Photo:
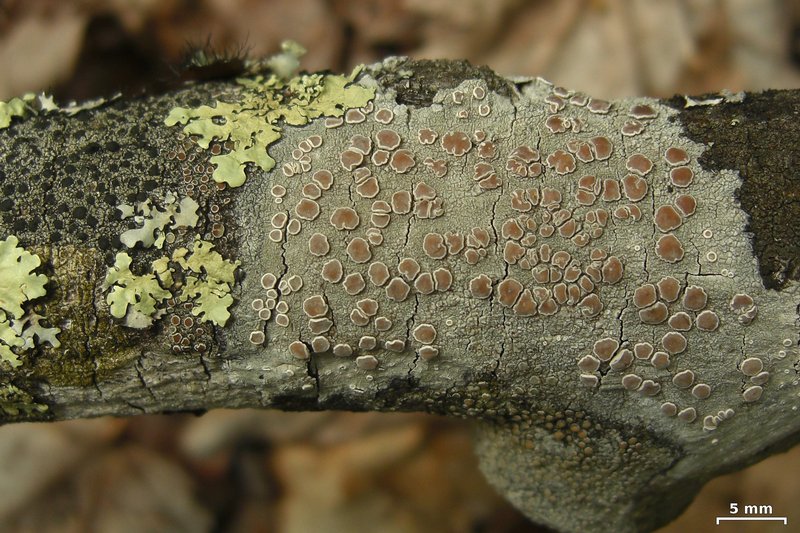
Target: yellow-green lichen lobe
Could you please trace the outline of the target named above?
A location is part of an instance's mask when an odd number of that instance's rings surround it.
[[[14,119],[24,119],[31,116],[44,113],[57,112],[70,116],[74,116],[83,111],[94,109],[118,98],[118,94],[109,100],[102,98],[93,99],[79,104],[74,102],[64,107],[57,105],[53,96],[43,92],[38,94],[29,93],[13,98],[7,102],[0,101],[0,131],[12,125]]]
[[[267,76],[261,75],[236,80],[241,88],[241,99],[234,103],[216,101],[213,106],[204,105],[193,109],[178,107],[171,110],[165,120],[166,126],[183,125],[185,133],[197,136],[198,145],[206,149],[213,140],[232,142],[233,148],[227,153],[213,156],[210,160],[215,167],[213,180],[234,187],[241,186],[245,180],[245,167],[248,162],[268,172],[276,165],[266,149],[281,138],[282,128],[286,125],[301,126],[320,116],[341,116],[347,109],[364,106],[374,98],[374,89],[359,85],[354,81],[360,72],[358,67],[349,76],[314,74],[304,74],[287,79],[283,62],[278,71]],[[303,51],[290,49],[288,55],[299,54]]]
[[[235,280],[234,273],[240,262],[233,262],[225,259],[217,252],[213,250],[213,244],[196,237],[193,246],[192,253],[187,256],[188,249],[183,248],[176,250],[172,259],[179,264],[185,273],[184,285],[178,300],[182,302],[192,299],[195,304],[191,311],[194,316],[198,316],[201,320],[211,322],[218,326],[224,326],[230,316],[229,308],[233,303],[231,289]]]
[[[160,249],[164,244],[166,231],[181,228],[190,228],[196,225],[199,218],[197,211],[199,204],[190,197],[184,197],[178,203],[176,195],[168,192],[162,202],[164,209],[160,209],[151,203],[149,199],[134,206],[125,204],[117,206],[122,219],[133,218],[142,227],[126,230],[120,237],[120,241],[129,248],[133,248],[136,244],[141,243],[144,248],[154,246]],[[135,212],[140,215],[134,216]]]
[[[287,79],[291,77],[299,69],[300,63],[300,58],[305,55],[307,51],[303,46],[296,42],[291,40],[286,40],[281,43],[281,53],[274,55],[266,60],[266,64],[270,70],[282,78]]]
[[[152,324],[156,308],[162,301],[171,296],[170,292],[160,286],[154,274],[134,275],[130,269],[132,259],[127,253],[121,252],[116,255],[114,266],[108,270],[103,286],[104,290],[112,288],[106,298],[112,317],[125,319],[125,325],[135,328],[144,328]]]
[[[21,318],[24,313],[21,304],[28,300],[43,296],[46,292],[44,286],[47,281],[47,276],[40,274],[34,274],[32,271],[42,264],[40,258],[19,247],[19,240],[13,235],[0,242],[0,272],[4,273],[0,283],[0,307],[14,318]]]
[[[49,279],[43,274],[33,273],[41,264],[41,258],[18,246],[19,242],[16,236],[12,235],[0,242],[0,360],[15,368],[21,365],[20,355],[38,343],[48,342],[51,346],[56,347],[60,345],[56,335],[61,331],[57,328],[46,328],[39,323],[42,317],[31,311],[23,310],[23,305],[46,294],[45,285]],[[16,348],[17,352],[11,349]]]
[[[218,326],[224,326],[230,316],[229,309],[234,301],[230,291],[235,280],[234,273],[240,263],[227,260],[214,250],[214,244],[196,237],[191,248],[178,248],[169,256],[163,256],[151,262],[150,271],[139,276],[131,271],[132,258],[125,252],[118,253],[113,267],[108,269],[102,290],[110,290],[105,299],[113,317],[124,320],[124,326],[139,329],[147,328],[165,312],[163,303],[174,294],[180,302],[189,302],[193,304],[191,312],[202,321],[211,322]],[[182,273],[181,282],[177,284],[173,275],[176,271],[170,263],[178,264]]]
[[[29,114],[34,112],[30,105],[35,98],[34,94],[30,93],[20,97],[13,98],[7,102],[0,101],[0,130],[9,127],[13,118],[23,118]]]
[[[13,98],[7,102],[0,101],[0,130],[7,128],[11,125],[14,118],[24,119],[29,116],[39,114],[40,112],[61,111],[70,111],[70,109],[61,109],[55,102],[52,96],[44,93],[37,94],[31,93],[27,93],[21,96]],[[84,109],[81,107],[76,107],[76,109]]]

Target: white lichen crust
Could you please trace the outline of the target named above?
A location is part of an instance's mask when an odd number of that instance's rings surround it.
[[[275,169],[250,174],[232,204],[243,229],[241,302],[224,334],[230,349],[246,355],[241,377],[258,366],[266,392],[310,397],[320,406],[385,398],[388,390],[403,389],[386,407],[425,408],[490,420],[482,448],[488,476],[536,520],[573,531],[647,529],[675,513],[686,499],[645,517],[657,503],[636,499],[686,482],[689,496],[702,480],[702,465],[712,457],[715,471],[755,453],[760,440],[740,438],[756,429],[774,442],[797,430],[797,287],[769,293],[763,287],[745,227],[746,217],[733,199],[740,178],[732,172],[708,173],[697,162],[705,147],[688,140],[672,117],[676,112],[654,100],[602,101],[537,80],[519,81],[513,99],[496,93],[479,79],[439,92],[429,107],[412,109],[397,104],[393,93],[380,92],[365,106],[286,130],[270,150]],[[231,381],[238,379],[235,360],[227,362]],[[365,73],[357,82],[368,87],[375,82]]]

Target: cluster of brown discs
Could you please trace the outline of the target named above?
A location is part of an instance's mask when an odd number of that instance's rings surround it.
[[[205,213],[208,220],[207,231],[201,238],[208,241],[214,241],[217,248],[225,249],[228,240],[225,223],[223,217],[223,210],[230,204],[231,200],[225,183],[216,183],[212,177],[215,167],[208,160],[209,154],[213,156],[222,154],[223,149],[230,151],[233,147],[232,141],[220,142],[216,141],[209,144],[208,153],[184,134],[178,134],[180,144],[178,149],[167,153],[166,159],[180,161],[183,180],[180,197],[186,196],[192,198],[202,206],[207,206],[200,211]],[[176,236],[168,232],[165,237],[168,244],[175,242]]]
[[[559,313],[597,322],[608,308],[619,306],[620,285],[644,272],[625,254],[646,247],[664,269],[681,262],[688,253],[683,242],[693,235],[698,202],[690,192],[699,172],[687,147],[639,143],[637,137],[647,134],[662,111],[654,104],[640,103],[624,108],[555,86],[541,101],[513,102],[487,90],[483,82],[469,81],[437,98],[437,119],[417,122],[409,110],[384,98],[325,120],[301,139],[271,178],[269,189],[276,207],[268,216],[267,240],[282,258],[285,250],[307,250],[301,278],[294,265],[276,262],[262,278],[263,293],[251,305],[262,322],[249,339],[258,346],[275,337],[285,344],[292,357],[302,360],[327,354],[352,360],[356,369],[380,371],[383,358],[413,349],[421,360],[435,361],[448,353],[442,340],[456,333],[453,319],[417,313],[428,303],[465,295],[476,305],[489,300],[492,310],[512,319],[545,320]],[[713,385],[696,381],[695,371],[682,362],[694,336],[712,334],[721,328],[720,308],[708,308],[708,290],[663,274],[651,282],[646,280],[624,297],[642,327],[668,328],[647,341],[623,343],[605,336],[578,363],[581,383],[603,392],[607,373],[619,373],[615,386],[653,398],[663,397],[670,384],[685,398],[663,399],[661,412],[688,422],[698,417],[697,403],[713,394]],[[529,104],[540,125],[509,133],[498,129],[500,111]],[[753,402],[760,397],[765,371],[749,359],[741,371],[751,382],[743,398]],[[751,322],[758,309],[745,295],[737,295],[729,306],[742,325]],[[707,430],[734,414],[725,409],[703,420]],[[622,233],[641,236],[642,247],[619,242]],[[472,204],[491,210],[466,213]],[[269,333],[272,322],[285,330]],[[339,130],[329,140],[327,130]]]

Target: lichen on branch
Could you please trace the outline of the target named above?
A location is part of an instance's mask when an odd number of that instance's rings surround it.
[[[33,272],[42,264],[39,257],[18,246],[19,240],[12,234],[0,242],[0,361],[17,369],[22,363],[18,356],[34,346],[34,337],[39,343],[46,342],[56,348],[60,345],[56,337],[60,330],[56,328],[47,328],[39,325],[40,316],[23,308],[29,301],[45,296],[47,279],[46,275]]]
[[[184,125],[183,132],[197,136],[198,145],[207,149],[212,141],[230,141],[231,145],[228,152],[210,157],[216,168],[213,174],[214,180],[237,188],[246,180],[245,167],[248,163],[257,165],[262,171],[270,171],[275,165],[275,161],[267,149],[280,139],[284,126],[301,126],[320,116],[341,116],[347,109],[363,106],[374,97],[374,90],[354,83],[360,71],[358,67],[348,76],[325,74],[302,74],[287,79],[280,74],[274,73],[239,79],[240,91],[235,102],[216,101],[213,106],[205,105],[194,108],[177,107],[171,110],[165,121],[166,126]],[[303,49],[289,48],[289,55],[301,54]]]

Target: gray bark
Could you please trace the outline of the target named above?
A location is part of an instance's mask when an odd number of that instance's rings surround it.
[[[336,128],[321,117],[301,126],[282,126],[282,139],[267,149],[278,165],[268,172],[248,163],[241,187],[221,186],[213,181],[214,155],[239,150],[235,140],[203,147],[179,125],[164,124],[173,108],[253,101],[259,94],[236,80],[202,82],[159,95],[113,100],[93,109],[28,113],[0,131],[1,238],[17,237],[20,249],[39,256],[47,294],[23,303],[27,328],[36,314],[44,327],[59,328],[57,349],[39,337],[14,350],[22,365],[1,364],[2,411],[9,422],[236,407],[421,411],[472,419],[478,429],[477,449],[487,478],[532,519],[562,531],[649,531],[677,516],[706,480],[793,445],[798,436],[798,214],[796,92],[614,101],[609,106],[536,79],[506,79],[464,63],[391,60],[364,69],[356,83],[376,90],[368,108]],[[107,298],[117,285],[107,276],[121,251],[131,255],[133,276],[151,275],[154,261],[166,257],[176,281],[153,278],[171,296],[158,301],[155,314],[112,316]],[[207,321],[197,294],[179,302],[192,278],[210,283],[220,262],[238,265],[229,291],[234,300],[224,326]],[[196,235],[222,255],[193,269],[180,259],[201,256]],[[337,230],[336,209],[353,210],[359,221]],[[309,186],[319,170],[331,171],[331,188]],[[330,251],[310,253],[310,238],[324,234]],[[343,266],[342,280],[321,271],[335,259]],[[275,275],[274,303],[261,281],[266,273]],[[378,262],[387,266],[391,282],[377,277]],[[198,203],[196,224],[190,215],[186,197]],[[312,321],[318,313],[331,321],[329,330]],[[234,123],[221,113],[206,126]],[[13,279],[13,264],[5,262],[4,278]],[[287,190],[278,204],[273,187]],[[239,132],[250,126],[237,114]]]

